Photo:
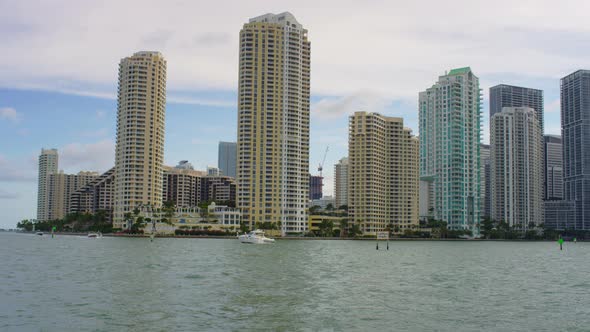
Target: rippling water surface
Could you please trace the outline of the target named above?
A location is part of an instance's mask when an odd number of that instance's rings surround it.
[[[370,241],[282,241],[266,246],[244,245],[235,240],[207,239],[148,239],[114,238],[91,239],[73,236],[41,237],[35,235],[0,233],[0,331],[42,331],[288,330],[475,331],[590,331],[590,243],[566,243],[562,252],[554,242],[469,242],[399,241],[390,243],[390,250],[375,250],[375,243]]]

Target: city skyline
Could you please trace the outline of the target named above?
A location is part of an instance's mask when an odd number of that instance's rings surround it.
[[[584,52],[565,54],[556,35],[569,36],[564,42],[584,36],[584,32],[559,14],[566,10],[550,5],[545,6],[543,15],[553,18],[550,25],[535,19],[524,19],[504,30],[493,30],[507,23],[489,24],[489,30],[498,32],[488,45],[466,43],[483,31],[464,32],[456,23],[431,35],[413,25],[407,32],[395,24],[388,26],[395,32],[392,36],[376,35],[403,44],[435,39],[452,51],[447,58],[418,58],[424,63],[409,61],[409,52],[391,58],[390,48],[382,49],[378,42],[364,41],[363,48],[382,54],[376,58],[366,53],[361,57],[358,53],[333,55],[343,48],[334,46],[339,38],[322,19],[329,16],[337,24],[344,18],[337,11],[327,16],[322,8],[315,13],[298,7],[269,5],[233,11],[226,19],[232,23],[225,27],[210,24],[205,35],[197,35],[194,48],[204,44],[211,49],[203,62],[209,63],[212,53],[221,54],[214,66],[193,65],[187,58],[179,55],[180,28],[174,27],[166,38],[166,32],[149,40],[142,32],[131,29],[128,35],[116,36],[112,31],[109,38],[92,38],[106,24],[88,19],[87,36],[73,34],[54,41],[64,30],[82,31],[66,24],[81,24],[38,19],[35,24],[26,24],[26,3],[18,3],[20,11],[0,24],[7,33],[0,38],[10,46],[0,56],[0,64],[3,74],[0,80],[0,139],[14,143],[0,149],[0,227],[12,227],[19,219],[35,217],[37,153],[42,148],[58,148],[63,169],[69,174],[84,170],[104,172],[114,165],[114,132],[116,81],[116,63],[122,57],[141,49],[162,51],[170,64],[170,97],[167,106],[167,129],[165,165],[175,165],[178,160],[188,159],[199,169],[216,164],[216,146],[218,141],[235,141],[237,57],[235,47],[238,29],[246,18],[267,12],[290,11],[309,28],[314,50],[311,118],[310,165],[317,165],[327,144],[330,148],[325,169],[326,195],[332,194],[332,165],[346,155],[347,117],[355,110],[377,111],[387,116],[402,116],[417,136],[417,93],[437,75],[447,68],[471,66],[480,78],[484,95],[482,119],[487,122],[487,87],[498,84],[520,85],[545,90],[545,134],[559,134],[559,78],[578,69],[590,67],[588,60],[575,56]],[[543,45],[545,54],[531,61],[523,55],[541,51],[530,43],[519,47],[529,51],[511,55],[512,64],[491,62],[476,52],[498,44],[501,37],[528,34],[537,38],[552,40],[552,46]],[[48,44],[77,46],[69,55],[54,53],[38,39],[52,31]],[[102,52],[89,54],[84,39],[96,41]],[[73,4],[72,10],[87,18],[91,15],[84,5]],[[378,8],[369,7],[358,13],[361,19],[374,16]],[[39,46],[35,59],[27,57],[27,42]],[[210,109],[216,110],[217,121],[200,121]],[[488,142],[489,127],[483,127],[484,142]],[[468,44],[474,53],[459,53]],[[417,9],[412,5],[403,11],[416,14]],[[365,34],[371,31],[370,27],[354,28]],[[506,17],[520,17],[517,11],[506,13]],[[39,54],[53,57],[43,57],[44,63],[36,62]],[[222,68],[217,79],[211,71]],[[347,63],[356,63],[346,71],[342,70]],[[182,23],[188,19],[176,10]],[[137,40],[137,45],[128,44],[129,39]],[[194,54],[200,54],[201,49],[193,49]],[[208,75],[199,75],[199,68]],[[344,71],[337,76],[333,71]]]

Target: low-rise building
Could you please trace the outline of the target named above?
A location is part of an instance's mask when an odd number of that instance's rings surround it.
[[[112,221],[112,216],[114,205],[114,183],[115,167],[95,178],[84,186],[73,192],[70,196],[69,213],[89,213],[94,214],[100,211],[104,211],[106,214],[107,220]]]
[[[237,231],[240,228],[241,214],[238,209],[212,203],[208,206],[207,211],[203,211],[198,207],[176,207],[169,218],[169,213],[162,209],[149,206],[143,206],[139,207],[140,212],[139,216],[143,217],[145,223],[144,232],[148,234],[152,233],[154,226],[157,234],[173,234],[177,229],[208,230]]]
[[[317,215],[309,215],[308,222],[308,230],[318,235],[321,231],[321,226],[323,222],[332,222],[332,230],[340,232],[341,226],[342,221],[349,219],[345,216],[339,216]]]
[[[197,171],[194,170],[187,161],[182,161],[175,167],[164,166],[163,193],[163,202],[171,201],[178,207],[186,207],[197,206],[201,201],[201,179],[205,176],[205,172]]]
[[[208,176],[210,175],[201,178],[200,193],[200,202],[206,201],[213,202],[227,202],[230,204],[235,206],[236,196],[236,183],[234,178],[227,176]]]
[[[240,226],[241,216],[239,209],[230,207],[223,205],[216,205],[214,201],[208,207],[209,215],[213,215],[219,224],[225,226],[233,226],[238,227]]]

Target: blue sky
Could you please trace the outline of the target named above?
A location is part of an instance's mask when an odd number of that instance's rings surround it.
[[[327,145],[329,149],[325,167],[326,193],[332,193],[333,165],[347,153],[347,116],[358,110],[373,111],[404,118],[407,125],[418,135],[416,105],[419,92],[432,85],[446,70],[469,65],[479,78],[484,94],[483,137],[488,142],[488,88],[499,83],[519,85],[545,90],[545,132],[559,134],[559,78],[577,69],[590,68],[590,27],[586,22],[590,4],[583,1],[556,2],[543,0],[514,2],[502,0],[491,3],[458,0],[441,3],[434,1],[417,4],[400,1],[324,2],[250,1],[246,3],[222,0],[214,2],[194,1],[59,1],[8,0],[0,2],[0,115],[0,227],[13,227],[20,219],[36,217],[37,158],[41,148],[58,148],[60,155],[60,168],[69,173],[85,170],[104,171],[113,165],[115,132],[117,66],[120,59],[140,50],[159,50],[167,57],[168,65],[165,163],[170,165],[187,158],[199,169],[216,165],[218,141],[235,141],[238,32],[248,18],[269,12],[291,11],[309,31],[312,48],[311,170],[314,174]]]

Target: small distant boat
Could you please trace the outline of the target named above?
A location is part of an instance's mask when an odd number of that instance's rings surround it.
[[[271,238],[269,238],[264,235],[264,231],[260,230],[255,230],[248,233],[246,234],[238,235],[238,239],[239,239],[241,243],[262,244],[270,244],[275,242],[275,240]]]
[[[90,238],[102,238],[102,236],[101,232],[91,232],[89,233],[88,233],[87,237]]]
[[[37,235],[42,236],[45,234],[43,232],[39,231],[35,233]]]

